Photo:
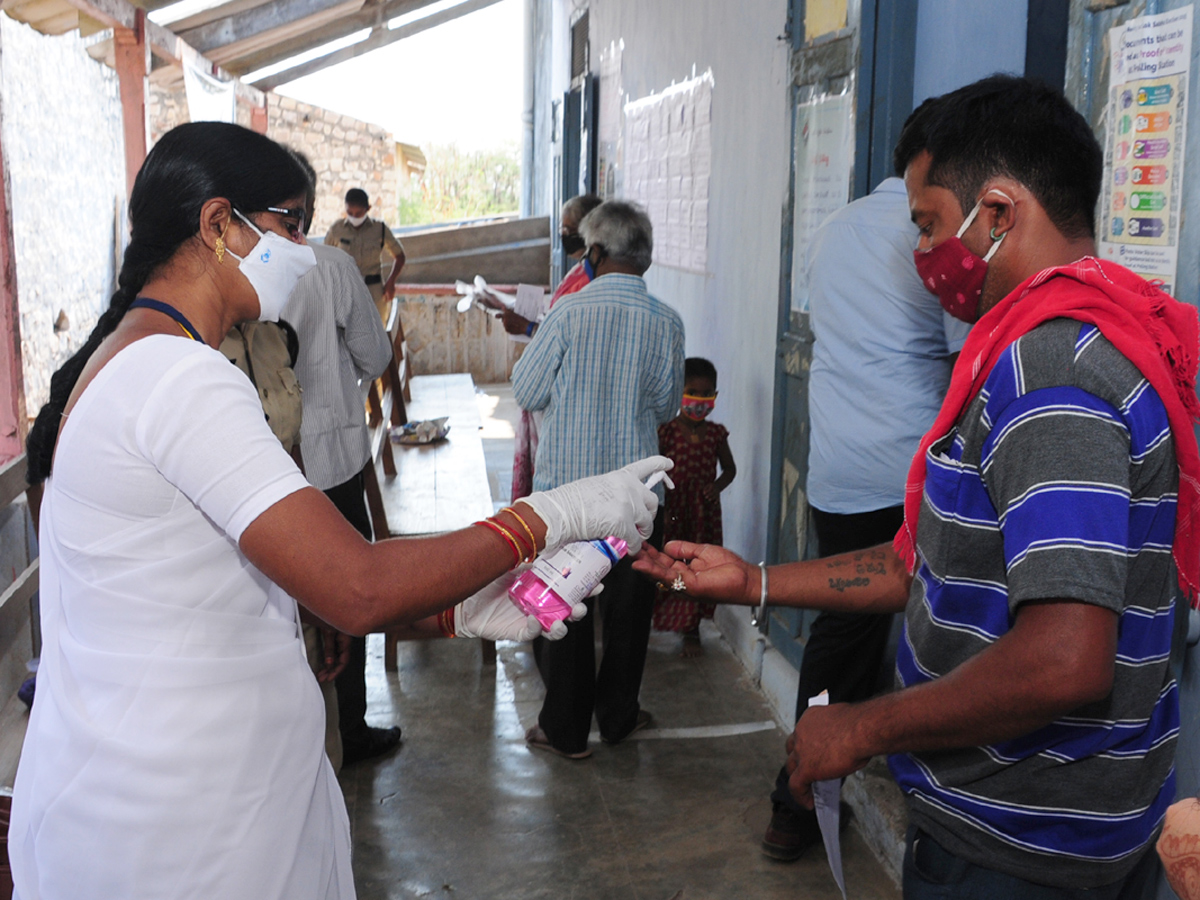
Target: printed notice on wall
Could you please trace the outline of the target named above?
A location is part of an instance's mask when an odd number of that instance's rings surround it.
[[[646,208],[654,229],[654,263],[703,274],[707,268],[708,206],[712,159],[711,128],[713,78],[711,71],[624,106],[623,194]]]
[[[1176,274],[1186,128],[1188,72],[1191,46],[1192,5],[1165,13],[1136,18],[1110,30],[1111,63],[1108,142],[1105,148],[1105,176],[1101,201],[1100,256],[1120,263],[1145,278],[1163,282],[1165,291],[1172,292]]]
[[[598,165],[597,192],[602,199],[607,200],[623,195],[623,185],[621,159],[623,151],[622,138],[623,115],[622,60],[624,44],[623,40],[612,43],[600,53],[599,117],[597,133],[598,139]]]
[[[808,311],[808,294],[805,259],[809,245],[817,229],[828,216],[848,203],[850,194],[850,175],[853,156],[854,121],[852,95],[845,93],[836,95],[824,95],[797,106],[795,144],[795,198],[793,228],[792,309],[801,312]]]

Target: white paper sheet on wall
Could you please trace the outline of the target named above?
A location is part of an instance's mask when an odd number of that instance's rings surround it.
[[[843,93],[836,95],[820,95],[798,105],[796,109],[795,156],[795,190],[793,230],[792,309],[801,312],[808,312],[807,252],[818,228],[829,215],[846,205],[850,198],[850,177],[854,147],[854,112],[851,94]]]
[[[606,200],[621,196],[623,191],[623,113],[622,59],[624,44],[623,40],[613,42],[600,53],[600,95],[598,132],[598,194]]]
[[[645,206],[654,227],[654,263],[700,273],[707,271],[708,204],[711,169],[711,110],[714,81],[711,70],[702,75],[674,85],[662,92],[625,104],[623,171],[624,195]]]

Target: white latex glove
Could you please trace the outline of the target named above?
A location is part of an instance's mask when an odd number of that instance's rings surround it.
[[[608,474],[577,480],[548,491],[534,493],[523,499],[546,524],[546,546],[542,553],[546,554],[563,545],[574,541],[596,539],[612,535],[623,539],[629,546],[630,555],[637,554],[644,541],[650,537],[659,503],[657,495],[643,483],[656,473],[670,470],[675,463],[663,456],[650,456]]]
[[[548,631],[544,631],[536,617],[523,614],[510,599],[507,589],[528,566],[520,566],[492,582],[475,594],[455,606],[454,630],[457,637],[497,640],[528,641],[540,636],[553,640],[561,639],[567,632],[565,621],[556,621]],[[573,604],[569,619],[573,621],[583,618],[589,612],[586,603]],[[598,585],[591,596],[598,594],[604,585]]]

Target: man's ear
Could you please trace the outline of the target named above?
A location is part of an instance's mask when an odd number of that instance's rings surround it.
[[[1021,184],[1010,178],[997,178],[986,185],[981,201],[980,218],[989,225],[990,232],[989,236],[994,240],[1001,238],[1012,229],[1021,213],[1020,206],[1034,199],[1029,191]]]

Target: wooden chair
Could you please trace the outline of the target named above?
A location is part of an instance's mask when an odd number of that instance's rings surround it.
[[[408,350],[399,313],[399,300],[393,298],[386,328],[393,346],[393,354],[383,375],[371,384],[367,398],[368,424],[371,434],[371,457],[364,469],[364,483],[375,539],[381,540],[391,536],[376,471],[376,465],[381,459],[385,476],[394,478],[396,471],[393,450],[388,432],[390,427],[398,427],[407,423],[406,401],[411,401],[409,382],[411,373],[408,357]]]

